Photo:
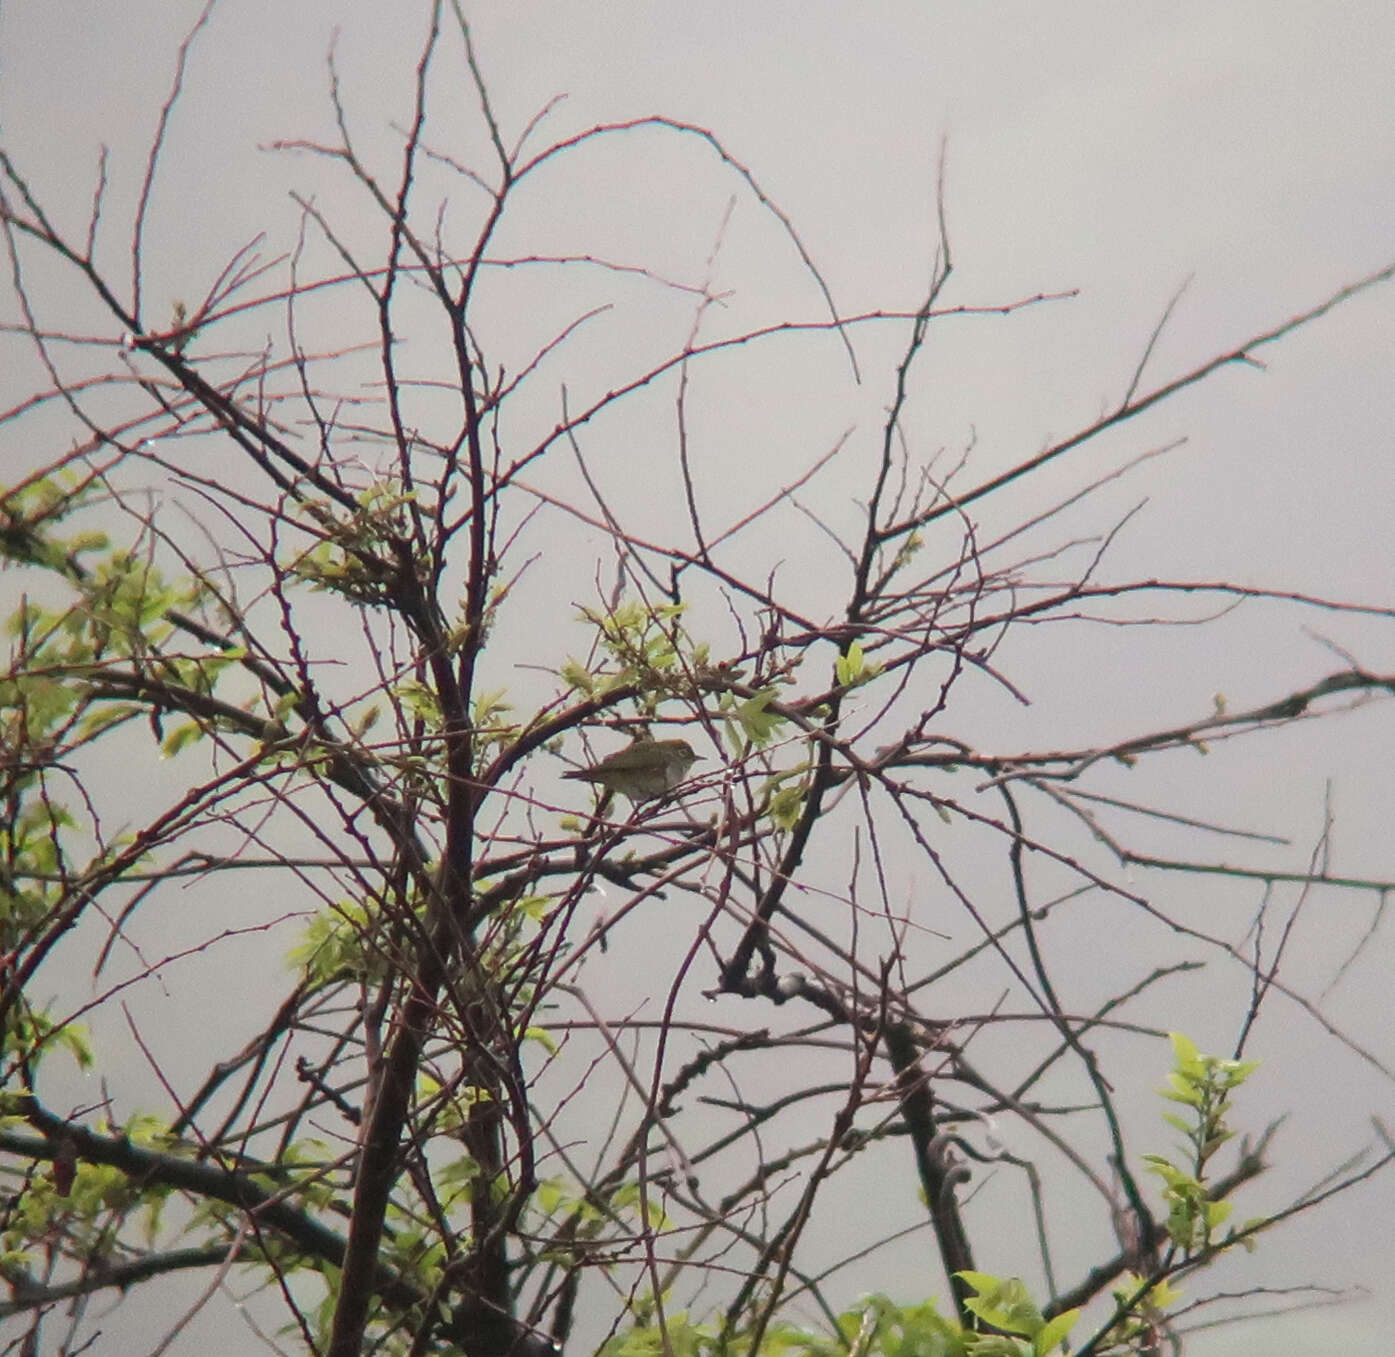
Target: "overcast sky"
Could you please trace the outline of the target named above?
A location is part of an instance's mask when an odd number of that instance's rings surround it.
[[[913,427],[926,446],[974,447],[987,475],[1117,402],[1165,305],[1188,284],[1148,368],[1153,382],[1175,375],[1395,260],[1395,8],[1387,3],[874,3],[507,3],[467,5],[505,139],[561,94],[538,139],[654,113],[711,129],[789,217],[843,312],[914,308],[925,288],[935,245],[935,178],[945,148],[945,210],[957,266],[945,303],[982,305],[1077,289],[1075,298],[939,332],[926,360]],[[1371,292],[1266,354],[1267,368],[1229,371],[1107,451],[1119,460],[1185,436],[1186,444],[1103,498],[1097,529],[1146,497],[1149,503],[1119,544],[1119,572],[1233,579],[1389,606],[1394,590],[1395,287]],[[150,324],[162,323],[175,299],[200,296],[233,251],[264,229],[273,254],[292,245],[299,217],[285,190],[307,188],[344,213],[353,200],[320,162],[267,149],[276,139],[330,137],[325,58],[334,29],[351,126],[384,167],[409,110],[422,7],[225,0],[195,47],[153,209]],[[636,131],[539,180],[498,242],[501,252],[589,251],[698,283],[709,269],[732,297],[716,328],[820,316],[821,299],[788,243],[731,172],[694,140]],[[110,220],[126,220],[179,43],[200,6],[163,0],[109,4],[8,0],[0,6],[0,135],[42,199],[82,222],[102,142],[111,146]],[[1175,647],[1088,686],[1050,651],[1035,713],[994,709],[990,734],[1004,749],[1045,742],[1032,722],[1049,711],[1055,740],[1113,737],[1142,710],[1189,720],[1220,690],[1239,706],[1341,667],[1340,659],[1293,620],[1257,612],[1215,644]],[[867,380],[854,392],[834,342],[753,358],[695,404],[716,516],[725,480],[755,497],[807,465],[850,425],[874,430],[896,349],[871,334],[858,340]],[[1391,876],[1391,717],[1365,715],[1213,780],[1201,794],[1299,836],[1299,863],[1317,831],[1329,776],[1339,819],[1335,871]],[[1361,1281],[1383,1293],[1379,1302],[1262,1333],[1267,1357],[1323,1350],[1376,1354],[1395,1327],[1395,1195],[1385,1182],[1349,1213],[1342,1204],[1260,1247],[1281,1280]],[[1330,1083],[1272,1092],[1276,1108],[1312,1100],[1347,1113],[1335,1145],[1312,1144],[1314,1164],[1360,1142],[1368,1114],[1393,1115],[1392,1085],[1351,1063],[1320,1072]],[[681,344],[691,311],[655,309],[615,319],[608,356],[568,380],[602,385],[640,353]],[[1341,1017],[1393,1065],[1388,942],[1341,1002]],[[634,429],[617,422],[595,456],[621,510],[667,514],[646,502]],[[1375,670],[1395,671],[1391,627],[1322,617],[1313,628]],[[473,92],[462,81],[457,114],[439,105],[463,158],[483,155]],[[830,514],[866,488],[852,465],[821,483]],[[1203,1355],[1258,1351],[1257,1331],[1196,1342]],[[1364,928],[1372,902],[1332,899],[1344,929]],[[0,443],[0,479],[36,453]],[[119,260],[127,229],[113,227],[109,258]],[[18,399],[0,366],[0,408]],[[1320,1122],[1300,1119],[1294,1155]],[[519,353],[537,336],[519,321]]]

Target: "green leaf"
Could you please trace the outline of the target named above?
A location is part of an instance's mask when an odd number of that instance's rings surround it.
[[[859,642],[854,641],[845,653],[838,656],[835,663],[835,672],[838,684],[844,687],[849,687],[856,683],[863,673],[864,663],[864,652]]]
[[[560,1047],[549,1031],[542,1026],[532,1025],[526,1028],[523,1035],[525,1040],[534,1041],[543,1046],[549,1055],[556,1055]]]
[[[481,694],[476,701],[474,711],[474,725],[479,726],[488,726],[497,714],[513,711],[512,704],[504,700],[507,689],[501,688]]]
[[[204,729],[196,720],[182,723],[167,734],[161,745],[162,756],[174,757],[185,748],[201,739],[205,733]]]
[[[1200,1106],[1204,1096],[1196,1083],[1175,1070],[1167,1076],[1171,1087],[1161,1091],[1163,1096],[1171,1100],[1194,1106]]]
[[[772,821],[780,828],[787,831],[792,831],[798,823],[804,805],[806,785],[802,780],[798,782],[781,786],[770,799],[768,813]]]
[[[1042,1329],[1044,1321],[1024,1283],[1018,1278],[1003,1279],[987,1273],[965,1270],[956,1274],[976,1290],[978,1295],[965,1301],[965,1307],[985,1322],[996,1328],[1031,1338]]]
[[[757,747],[764,747],[787,721],[785,716],[767,711],[769,704],[779,696],[775,687],[764,688],[735,707],[734,714],[748,740]]]
[[[1056,1349],[1078,1320],[1081,1311],[1078,1307],[1062,1313],[1046,1323],[1033,1339],[1033,1350],[1037,1357],[1046,1357]]]
[[[595,691],[595,681],[589,670],[578,661],[569,658],[561,667],[560,675],[569,687],[589,695]]]
[[[394,695],[412,715],[420,719],[431,729],[439,729],[444,724],[438,700],[434,691],[422,683],[415,681],[410,681],[397,685],[393,690]]]
[[[1195,1043],[1179,1032],[1171,1031],[1168,1035],[1173,1048],[1175,1064],[1180,1068],[1200,1066],[1200,1052]]]

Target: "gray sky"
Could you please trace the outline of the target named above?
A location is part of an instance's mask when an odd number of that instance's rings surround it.
[[[946,303],[995,304],[1073,288],[1080,294],[1015,316],[947,323],[928,348],[909,425],[922,451],[975,444],[975,481],[1090,418],[1120,396],[1167,301],[1191,279],[1147,371],[1149,382],[1172,376],[1395,259],[1395,8],[1380,2],[1336,6],[1273,1],[1229,4],[493,3],[470,7],[479,51],[506,140],[556,94],[545,137],[653,113],[711,128],[789,215],[844,312],[914,307],[930,273],[937,160],[947,146],[946,213],[957,265]],[[1266,372],[1237,368],[1088,455],[1090,474],[1185,435],[1186,445],[1107,492],[1081,524],[1098,530],[1147,497],[1117,548],[1116,574],[1235,579],[1388,606],[1392,593],[1395,290],[1371,292],[1265,355]],[[150,324],[163,323],[175,298],[199,297],[232,251],[265,228],[270,255],[293,244],[298,215],[284,190],[306,188],[369,241],[377,227],[320,161],[262,150],[277,138],[330,136],[324,57],[334,28],[351,126],[384,171],[409,106],[419,7],[225,1],[194,50],[149,233]],[[592,150],[531,186],[499,252],[588,251],[699,283],[721,235],[713,275],[732,295],[713,332],[820,314],[820,299],[789,245],[728,170],[693,140],[639,131]],[[0,9],[0,133],[42,198],[79,223],[90,199],[99,143],[112,146],[109,260],[126,248],[130,207],[179,41],[199,7],[159,0],[112,6],[11,1]],[[1118,667],[1076,672],[1069,644],[1024,651],[1035,706],[986,705],[966,718],[989,748],[1117,736],[1149,712],[1190,720],[1221,690],[1236,706],[1270,699],[1342,665],[1295,617],[1254,609],[1219,631],[1130,642]],[[868,437],[887,398],[899,334],[865,331],[857,339],[867,381],[855,389],[833,341],[744,354],[694,393],[711,512],[782,485],[852,426]],[[1319,829],[1328,778],[1338,819],[1334,871],[1390,877],[1390,716],[1369,710],[1206,771],[1160,769],[1149,790],[1202,808],[1293,833],[1298,867]],[[1259,1274],[1276,1283],[1361,1281],[1385,1293],[1365,1307],[1195,1344],[1193,1351],[1295,1357],[1314,1348],[1373,1354],[1395,1320],[1395,1195],[1384,1181],[1351,1210],[1341,1203],[1261,1245]],[[1363,1141],[1369,1113],[1391,1114],[1392,1086],[1353,1060],[1313,1069],[1314,1032],[1275,1024],[1258,1041],[1277,1074],[1261,1101],[1306,1108],[1276,1152],[1314,1166]],[[692,310],[648,294],[601,323],[607,354],[566,377],[580,393],[683,341]],[[652,408],[600,428],[590,449],[618,508],[632,517],[669,512],[650,497]],[[1394,1064],[1387,994],[1388,938],[1333,998],[1333,1015]],[[1326,896],[1311,948],[1315,991],[1369,919],[1371,901]],[[1391,627],[1320,615],[1309,626],[1374,670],[1395,671]],[[532,309],[515,325],[501,308],[499,343],[523,353],[580,295],[519,280]],[[436,105],[454,155],[483,159],[472,90]],[[855,441],[817,485],[818,505],[835,516],[865,489]],[[1077,463],[998,507],[1014,516],[1085,479]],[[753,559],[800,559],[795,526],[789,543],[752,544]],[[457,185],[446,221],[466,222],[475,203]],[[1223,1045],[1232,1013],[1193,1016]],[[28,453],[0,445],[0,477]],[[0,407],[14,399],[0,370]]]

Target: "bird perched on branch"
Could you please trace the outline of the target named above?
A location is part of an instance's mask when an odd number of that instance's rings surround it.
[[[684,781],[693,763],[699,759],[687,741],[681,739],[663,740],[640,739],[586,768],[568,772],[563,777],[598,784],[609,791],[621,793],[634,802],[656,798],[675,789]]]

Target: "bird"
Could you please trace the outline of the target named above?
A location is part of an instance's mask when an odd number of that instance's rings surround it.
[[[684,739],[656,740],[642,738],[590,766],[565,773],[564,777],[598,784],[608,791],[621,793],[634,802],[657,798],[675,789],[684,781],[693,763],[700,758]]]

